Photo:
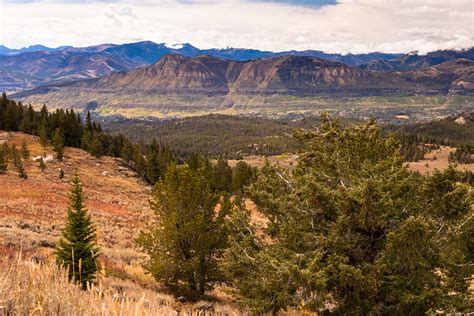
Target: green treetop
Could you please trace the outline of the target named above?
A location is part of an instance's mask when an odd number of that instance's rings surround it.
[[[165,177],[156,184],[154,191],[154,199],[152,203],[158,222],[157,226],[151,226],[142,232],[137,243],[151,256],[145,268],[154,276],[157,281],[163,283],[175,296],[183,296],[189,300],[199,299],[217,282],[223,279],[217,264],[217,260],[221,255],[226,239],[224,228],[224,218],[230,206],[227,200],[222,203],[220,212],[216,213],[216,206],[220,199],[220,195],[213,193],[210,188],[208,179],[205,178],[202,168],[192,169],[187,165],[179,166],[171,164],[166,172]]]
[[[58,127],[53,134],[52,138],[52,142],[53,150],[54,150],[56,154],[56,158],[60,161],[62,161],[64,157],[64,136],[62,130]]]
[[[244,215],[234,216],[229,248],[226,253],[224,267],[235,287],[237,297],[258,312],[277,312],[288,307],[342,314],[379,314],[396,315],[423,314],[434,310],[455,311],[471,311],[468,287],[472,273],[473,200],[469,187],[457,182],[458,174],[453,168],[427,176],[415,176],[407,170],[399,153],[399,144],[394,138],[382,136],[374,122],[344,129],[327,116],[323,116],[323,125],[316,131],[301,131],[297,136],[306,146],[299,159],[297,167],[293,173],[267,164],[256,181],[248,190],[250,197],[269,221],[261,236],[256,236],[255,229]]]
[[[92,222],[89,214],[84,205],[82,186],[77,171],[73,177],[71,186],[70,197],[70,204],[67,210],[67,222],[56,250],[56,259],[58,264],[68,269],[69,276],[72,280],[81,284],[84,289],[87,288],[87,284],[94,281],[98,267],[97,258],[99,254],[99,249],[96,243],[96,230]]]
[[[21,150],[21,155],[24,161],[26,161],[28,160],[30,156],[30,152],[28,148],[28,146],[25,140],[23,140]]]

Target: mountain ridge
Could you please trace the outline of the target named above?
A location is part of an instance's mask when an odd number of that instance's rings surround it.
[[[446,93],[455,80],[466,78],[470,79],[473,72],[474,62],[469,60],[452,61],[422,70],[399,73],[386,73],[370,71],[347,65],[341,62],[331,61],[315,57],[295,56],[272,57],[248,61],[233,61],[205,55],[186,57],[179,54],[173,54],[165,56],[154,64],[129,71],[116,72],[94,80],[64,85],[96,89],[125,90],[164,93],[176,93],[183,92],[196,93],[225,94],[231,92],[250,94],[258,93],[308,95],[330,92],[349,90],[364,92],[368,89],[381,92],[388,91],[404,91],[410,93],[431,93],[433,89],[440,93]]]
[[[340,62],[311,57],[292,56],[272,57],[248,61],[234,61],[203,55],[192,57],[186,57],[179,54],[165,55],[155,64],[128,71],[116,72],[98,78],[41,87],[10,96],[26,103],[46,104],[50,107],[57,105],[64,107],[72,107],[78,110],[92,110],[103,115],[152,116],[164,117],[214,113],[230,114],[235,113],[285,113],[289,111],[313,111],[323,106],[339,106],[350,101],[365,106],[359,102],[368,102],[372,105],[375,99],[385,104],[389,98],[392,105],[398,106],[402,105],[396,99],[404,98],[409,102],[424,96],[433,100],[437,105],[440,99],[471,103],[474,92],[474,61],[460,59],[424,69],[405,72],[378,72],[352,67]],[[455,96],[464,96],[465,101],[456,101]],[[424,103],[430,106],[434,104]]]
[[[118,71],[125,71],[142,67],[153,64],[163,57],[170,54],[180,54],[187,57],[193,57],[204,55],[238,61],[248,61],[262,58],[292,56],[300,56],[315,57],[342,62],[350,66],[355,66],[363,69],[384,72],[407,71],[435,65],[437,61],[446,61],[458,58],[474,59],[474,49],[458,51],[438,51],[433,53],[440,55],[445,54],[442,58],[426,55],[408,54],[387,54],[378,52],[363,54],[330,54],[315,50],[276,52],[263,51],[251,49],[228,48],[224,49],[206,49],[202,50],[187,43],[177,45],[159,44],[149,41],[143,41],[134,43],[122,44],[103,44],[86,47],[74,47],[64,46],[53,49],[45,47],[46,50],[22,52],[17,54],[3,55],[0,46],[0,89],[5,91],[16,92],[41,86],[91,78],[97,78]],[[36,45],[37,50],[43,47]]]

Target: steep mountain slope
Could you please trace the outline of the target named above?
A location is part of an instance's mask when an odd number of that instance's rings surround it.
[[[265,93],[269,94],[278,93],[296,95],[312,95],[341,92],[347,94],[355,93],[360,94],[370,93],[379,94],[386,90],[405,90],[403,82],[397,83],[388,76],[358,69],[339,62],[335,62],[312,57],[286,56],[288,57],[276,57],[260,60],[251,61],[244,64],[242,70],[233,85],[235,91],[242,93]]]
[[[124,73],[115,73],[104,77],[96,81],[82,84],[78,84],[78,86],[84,85],[92,88],[117,90],[118,89],[137,90],[149,92],[191,92],[214,93],[228,93],[228,81],[232,79],[232,68],[238,68],[242,63],[212,58],[207,56],[201,56],[193,58],[187,58],[181,55],[167,55],[153,65],[134,70]]]
[[[176,52],[193,56],[200,51],[190,45],[183,45],[176,48],[168,47],[164,44],[158,44],[151,42],[139,42],[121,45],[105,44],[81,48],[65,47],[54,49],[46,49],[42,51],[26,52],[17,54],[3,55],[0,51],[0,72],[10,74],[0,76],[0,86],[6,91],[17,91],[25,89],[29,89],[46,84],[61,83],[77,80],[95,78],[118,71],[124,71],[152,64],[164,56]]]
[[[199,49],[196,48],[189,44],[169,46],[163,43],[159,44],[149,41],[133,43],[114,46],[104,49],[103,52],[119,56],[127,60],[135,61],[141,63],[150,64],[154,64],[161,58],[166,55],[176,53],[186,56],[195,56],[201,54]]]
[[[123,165],[120,160],[108,157],[98,159],[79,149],[66,147],[64,161],[46,161],[47,168],[42,173],[32,158],[45,154],[53,156],[53,149],[49,146],[45,149],[39,144],[39,138],[20,133],[9,133],[0,131],[0,144],[5,142],[10,146],[21,148],[22,143],[26,141],[32,157],[23,163],[28,176],[26,180],[20,179],[16,169],[10,160],[6,174],[0,175],[1,190],[0,191],[0,253],[10,250],[23,248],[24,254],[43,248],[43,250],[54,249],[65,221],[70,180],[77,167],[83,184],[86,198],[85,203],[98,230],[98,241],[105,256],[112,262],[123,262],[125,257],[136,266],[143,254],[134,247],[133,241],[143,224],[151,220],[152,212],[147,201],[150,197],[150,192],[136,173]],[[59,167],[66,173],[64,179],[58,179]]]
[[[470,93],[474,92],[474,61],[463,59],[455,59],[457,60],[450,61],[431,67],[420,70],[412,71],[401,73],[401,76],[412,82],[417,82],[434,87],[435,86],[444,86],[449,93],[460,94]]]
[[[136,173],[123,165],[120,159],[105,157],[97,159],[81,149],[66,147],[64,161],[46,161],[47,168],[42,173],[38,167],[38,162],[29,159],[23,163],[29,179],[20,179],[16,169],[10,160],[6,174],[0,174],[0,269],[2,276],[0,280],[0,312],[5,310],[4,306],[15,312],[14,306],[25,307],[32,306],[31,311],[22,314],[30,314],[41,309],[44,314],[48,314],[46,306],[53,306],[54,313],[76,315],[90,314],[95,315],[107,313],[126,315],[133,315],[140,311],[140,315],[175,315],[184,313],[203,314],[198,306],[211,303],[181,304],[169,295],[160,292],[160,288],[150,275],[145,273],[142,264],[146,256],[136,244],[134,239],[147,224],[154,224],[153,212],[149,205],[151,197],[151,188],[147,187]],[[66,221],[71,178],[77,167],[84,190],[84,203],[97,230],[97,241],[102,251],[99,259],[101,266],[100,281],[92,291],[82,291],[66,282],[66,275],[44,269],[55,267],[54,250]],[[54,155],[51,146],[44,148],[40,145],[39,138],[20,133],[8,133],[0,130],[0,145],[4,142],[19,149],[25,141],[33,157],[45,154]],[[238,315],[239,311],[237,306],[230,305],[223,295],[216,292],[216,302],[212,303],[217,313]],[[62,180],[58,178],[58,168],[64,169],[65,176]],[[15,273],[20,263],[28,268]],[[77,311],[70,309],[71,305],[77,306]]]

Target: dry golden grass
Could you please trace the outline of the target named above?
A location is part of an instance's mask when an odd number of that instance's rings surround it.
[[[242,315],[230,298],[218,291],[211,293],[217,300],[212,304],[203,302],[189,305],[182,305],[169,296],[157,293],[161,290],[151,276],[145,273],[141,263],[147,256],[136,248],[134,240],[142,227],[153,221],[153,213],[149,206],[151,190],[134,172],[122,166],[120,160],[109,157],[95,158],[80,149],[66,148],[64,161],[48,162],[45,172],[40,172],[37,162],[29,161],[24,163],[28,179],[20,179],[13,165],[9,164],[7,173],[0,176],[0,257],[11,257],[20,251],[25,260],[51,258],[55,245],[61,234],[61,230],[65,223],[71,176],[77,167],[84,187],[85,203],[97,228],[98,243],[103,254],[100,259],[103,269],[101,281],[96,290],[113,293],[127,293],[127,297],[134,302],[121,313],[117,302],[111,300],[112,296],[98,297],[92,292],[84,293],[66,283],[60,271],[52,265],[40,266],[16,260],[2,261],[0,265],[0,307],[0,315],[5,314],[6,306],[14,306],[17,315],[29,314],[37,308],[35,315],[57,314],[57,304],[71,302],[69,307],[60,305],[62,315],[169,315],[176,315],[176,311],[187,311],[188,316],[201,305],[212,306],[214,315]],[[24,139],[27,143],[32,157],[44,154],[53,154],[51,147],[42,148],[37,137],[20,133],[0,133],[0,143],[5,141],[20,148]],[[66,176],[62,181],[58,178],[58,168],[64,169]],[[162,301],[166,298],[166,306],[153,305],[156,300]],[[61,296],[61,300],[54,298],[52,294]],[[143,312],[141,307],[149,305]],[[53,283],[47,284],[49,277]],[[25,279],[20,278],[25,273]],[[15,298],[10,297],[15,293]]]
[[[95,158],[80,149],[66,148],[65,153],[66,158],[63,162],[55,161],[46,163],[48,168],[42,173],[38,167],[38,163],[31,160],[24,163],[29,179],[23,180],[18,177],[15,167],[10,163],[7,173],[0,176],[0,246],[19,249],[21,244],[24,250],[40,247],[39,243],[53,248],[65,222],[70,178],[77,167],[84,186],[85,202],[97,227],[98,242],[103,252],[111,261],[138,266],[144,255],[134,247],[134,239],[144,225],[152,220],[152,212],[149,206],[150,191],[134,172],[122,167],[119,160],[109,157]],[[32,157],[44,154],[53,154],[51,147],[44,149],[40,146],[37,138],[19,133],[0,133],[0,139],[20,148],[22,141],[26,141]],[[59,168],[63,169],[66,175],[63,180],[58,179]]]
[[[128,315],[212,315],[241,315],[245,314],[225,305],[217,306],[204,302],[200,302],[190,305],[182,305],[174,301],[172,297],[149,290],[139,289],[133,283],[100,278],[98,284],[85,291],[81,290],[79,286],[69,282],[66,271],[57,267],[50,258],[42,263],[36,263],[32,261],[24,261],[21,255],[14,257],[5,256],[0,262],[0,315]]]
[[[446,169],[449,165],[449,157],[450,153],[454,152],[456,148],[445,146],[441,146],[440,149],[432,151],[425,155],[425,158],[416,162],[411,162],[407,163],[408,168],[413,171],[417,171],[423,174],[431,173],[435,170],[442,170]],[[468,171],[474,172],[474,164],[457,164],[457,169],[461,171],[470,170]]]

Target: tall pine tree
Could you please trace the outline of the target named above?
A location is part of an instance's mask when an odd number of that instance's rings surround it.
[[[87,289],[87,284],[93,282],[98,268],[97,258],[99,254],[99,249],[96,243],[96,229],[92,222],[87,210],[84,205],[82,185],[77,172],[73,176],[70,194],[70,205],[67,211],[67,222],[56,250],[56,257],[58,265],[67,267],[70,279],[81,284],[84,289]]]

